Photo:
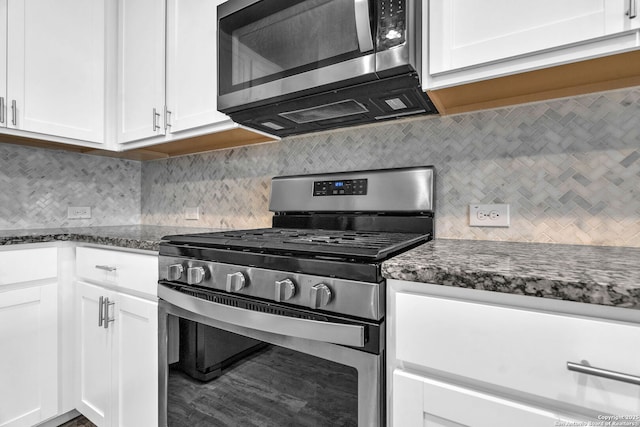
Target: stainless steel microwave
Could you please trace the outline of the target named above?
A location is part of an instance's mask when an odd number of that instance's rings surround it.
[[[283,136],[422,113],[437,113],[436,109],[420,86],[422,54],[422,0],[230,0],[218,6],[218,109],[242,124],[277,135]]]

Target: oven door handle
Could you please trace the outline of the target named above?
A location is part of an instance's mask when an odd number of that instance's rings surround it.
[[[159,284],[158,289],[158,297],[167,302],[190,312],[223,322],[252,329],[276,334],[356,347],[365,347],[364,339],[365,331],[363,326],[324,322],[276,315],[239,308],[209,301],[188,295]]]

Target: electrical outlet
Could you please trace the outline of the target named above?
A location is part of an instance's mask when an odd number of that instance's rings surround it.
[[[495,227],[510,227],[510,219],[509,204],[471,204],[469,207],[469,226]]]
[[[199,207],[186,207],[185,210],[185,219],[188,220],[199,220],[200,210],[199,212]]]
[[[68,207],[67,218],[70,219],[90,219],[91,217],[91,207]]]

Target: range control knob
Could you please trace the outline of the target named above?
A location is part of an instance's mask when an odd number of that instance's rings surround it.
[[[330,289],[326,284],[321,283],[313,286],[310,290],[310,308],[317,309],[326,306],[330,302],[332,297],[332,293]]]
[[[184,270],[183,266],[180,264],[174,264],[169,266],[168,267],[167,280],[174,281],[175,281],[181,278]]]
[[[236,272],[231,274],[227,274],[226,285],[226,292],[237,292],[244,288],[246,284],[246,280],[244,274],[241,272]]]
[[[296,287],[294,283],[291,279],[283,279],[285,280],[275,281],[275,301],[278,302],[286,301],[290,299],[295,295],[296,291]]]
[[[190,285],[195,285],[200,283],[204,280],[205,276],[205,271],[204,267],[191,267],[187,269],[187,283]]]

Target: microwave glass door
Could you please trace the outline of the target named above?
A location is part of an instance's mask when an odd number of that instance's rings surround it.
[[[326,0],[284,1],[271,0],[256,2],[249,6],[221,18],[219,24],[219,91],[221,95],[257,86],[353,59],[372,53],[373,47],[369,6],[368,1]]]

